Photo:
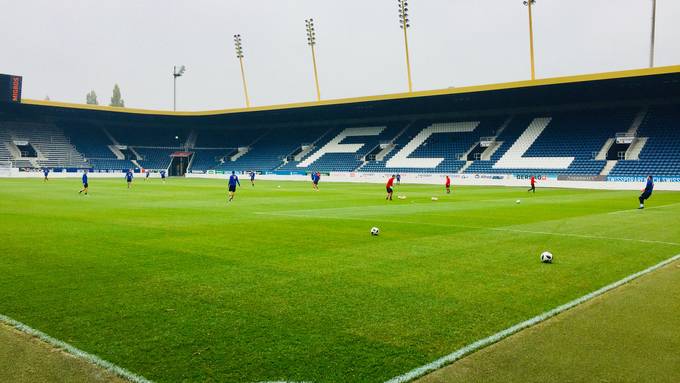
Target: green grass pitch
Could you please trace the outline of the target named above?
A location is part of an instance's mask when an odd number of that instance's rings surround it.
[[[312,191],[310,183],[258,181],[253,188],[245,179],[233,203],[226,204],[226,182],[215,180],[181,179],[136,181],[130,191],[121,179],[90,179],[90,197],[78,195],[79,179],[56,179],[44,184],[40,179],[0,179],[0,312],[150,379],[162,382],[197,381],[247,382],[281,380],[325,382],[379,382],[401,374],[494,333],[680,253],[680,193],[656,191],[644,211],[636,210],[638,192],[540,189],[533,195],[524,188],[458,187],[448,196],[439,185],[397,185],[394,202],[384,201],[384,185],[323,183],[320,192]],[[556,256],[550,266],[539,262],[539,254],[546,249]],[[373,225],[382,231],[377,238],[368,233]]]

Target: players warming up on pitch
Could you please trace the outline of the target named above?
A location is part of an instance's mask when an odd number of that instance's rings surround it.
[[[234,171],[232,171],[231,175],[229,178],[228,183],[228,187],[229,195],[228,202],[230,202],[233,200],[237,185],[240,187],[241,186],[238,177],[236,176]]]
[[[250,172],[250,177],[251,185],[254,187],[255,172],[253,171]]]
[[[395,175],[392,175],[389,179],[386,185],[386,191],[387,193],[386,200],[392,200],[393,190],[393,186],[395,179]]]
[[[161,170],[160,173],[161,178],[163,183],[165,183],[166,174],[165,170]]]
[[[88,187],[89,187],[88,183],[88,179],[87,170],[84,170],[84,172],[82,176],[82,180],[83,190],[82,188],[79,192],[79,194],[83,193],[86,195],[88,195]]]
[[[451,190],[450,188],[451,184],[450,176],[446,175],[445,186],[447,194],[450,194]]]
[[[320,173],[318,172],[313,172],[311,176],[311,177],[313,184],[313,190],[318,191],[319,191],[318,182],[319,184],[320,178]]]
[[[150,175],[150,170],[147,169],[145,173],[145,179],[143,180],[147,181],[149,179]]]
[[[654,187],[653,177],[651,175],[646,178],[648,179],[647,180],[646,185],[642,193],[639,197],[639,200],[640,204],[638,209],[644,209],[644,201],[648,199],[652,194]]]
[[[133,173],[131,169],[128,169],[125,176],[127,183],[127,188],[130,190],[133,179]]]
[[[528,190],[529,191],[531,191],[535,193],[536,188],[535,187],[536,179],[535,181],[535,176],[532,175],[530,178],[530,182],[531,186]]]
[[[49,169],[48,168],[44,168],[43,170],[44,178],[44,182],[47,182],[49,180],[48,177],[49,173]]]

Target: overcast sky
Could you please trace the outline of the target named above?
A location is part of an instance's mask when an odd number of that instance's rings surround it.
[[[114,83],[119,83],[127,106],[154,109],[172,109],[172,65],[186,64],[187,74],[178,80],[178,110],[202,110],[242,107],[244,103],[238,62],[235,56],[232,37],[237,32],[243,36],[246,74],[253,106],[315,100],[310,50],[306,43],[305,18],[314,17],[317,33],[317,58],[322,99],[402,92],[407,89],[403,40],[398,24],[397,0],[241,0],[128,0],[106,1],[76,0],[0,0],[2,16],[0,73],[24,75],[24,98],[44,99],[47,94],[52,100],[84,103],[87,91],[96,90],[101,104],[108,104]],[[529,78],[528,13],[521,0],[408,0],[411,25],[409,32],[414,89],[421,90],[521,80]],[[540,0],[533,6],[537,73],[538,78],[647,67],[652,0]],[[656,66],[680,64],[680,0],[657,0]]]

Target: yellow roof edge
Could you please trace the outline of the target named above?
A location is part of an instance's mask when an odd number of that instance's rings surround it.
[[[441,95],[456,94],[537,86],[623,78],[675,73],[680,73],[680,65],[618,71],[530,80],[442,89],[368,96],[325,100],[309,102],[302,102],[245,108],[238,108],[204,111],[182,111],[176,112],[170,111],[115,107],[40,100],[23,99],[22,104],[115,112],[152,115],[181,116],[204,116],[236,113],[286,109],[327,105],[336,105],[372,101],[391,100]]]

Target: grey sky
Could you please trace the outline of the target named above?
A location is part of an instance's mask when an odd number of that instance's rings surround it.
[[[154,109],[172,109],[172,64],[186,64],[189,70],[178,82],[178,110],[202,110],[240,107],[244,104],[238,63],[234,53],[232,35],[239,32],[243,37],[246,71],[253,106],[313,100],[315,96],[310,54],[306,41],[304,19],[314,17],[317,31],[317,54],[322,99],[401,92],[407,89],[403,41],[397,22],[397,0],[298,0],[294,1],[234,0],[129,0],[107,1],[69,0],[0,0],[3,17],[1,72],[24,75],[24,98],[43,99],[47,93],[52,100],[84,103],[86,93],[94,88],[102,105],[108,103],[114,83],[119,83],[127,106]],[[414,90],[422,90],[528,79],[529,73],[527,11],[520,0],[409,0],[412,26],[409,30]],[[652,0],[538,0],[534,8],[537,78],[647,67]],[[680,0],[657,0],[656,66],[680,64]]]

